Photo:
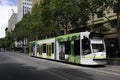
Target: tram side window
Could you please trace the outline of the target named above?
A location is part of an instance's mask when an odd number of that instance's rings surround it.
[[[43,53],[46,53],[46,44],[43,44]]]
[[[68,41],[69,42],[65,42],[65,54],[70,54],[70,42]]]
[[[74,43],[74,55],[80,55],[80,40],[75,40]]]
[[[54,43],[52,43],[52,53],[54,53]]]
[[[91,53],[90,44],[90,42],[88,38],[84,37],[84,39],[82,39],[82,43],[83,55],[86,55]]]

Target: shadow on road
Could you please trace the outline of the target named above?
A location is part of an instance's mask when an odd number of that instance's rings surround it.
[[[56,68],[42,69],[41,70],[36,68],[37,67],[26,66],[25,64],[11,63],[0,63],[0,80],[86,80],[84,79],[88,80],[92,80],[92,75],[89,74],[79,70],[75,69],[60,68]]]

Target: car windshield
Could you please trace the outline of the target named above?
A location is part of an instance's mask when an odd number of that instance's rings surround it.
[[[92,44],[93,52],[94,53],[98,52],[102,52],[106,49],[104,49],[104,45],[102,44]]]

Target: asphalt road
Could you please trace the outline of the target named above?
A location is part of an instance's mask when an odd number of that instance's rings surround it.
[[[118,65],[113,65],[99,66],[95,67],[85,66],[74,65],[53,61],[41,59],[30,57],[27,55],[22,53],[6,52],[0,52],[0,80],[120,80],[120,66]]]

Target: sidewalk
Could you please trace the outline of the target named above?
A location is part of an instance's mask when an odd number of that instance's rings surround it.
[[[116,60],[108,59],[107,61],[107,65],[120,65],[120,60]]]

